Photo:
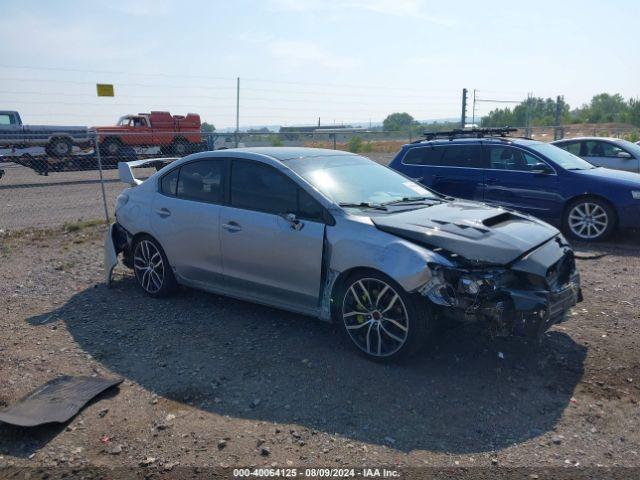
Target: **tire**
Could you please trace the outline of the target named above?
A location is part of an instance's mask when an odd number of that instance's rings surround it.
[[[175,139],[172,143],[170,147],[171,151],[171,154],[181,157],[190,154],[189,143],[182,139]]]
[[[45,149],[46,153],[54,157],[64,157],[68,156],[72,154],[73,146],[69,140],[65,138],[53,138],[48,144]]]
[[[155,297],[164,297],[169,295],[175,291],[177,283],[171,267],[164,251],[158,242],[147,234],[137,239],[132,248],[132,263],[135,276],[140,287],[149,295]]]
[[[122,147],[122,142],[117,138],[106,138],[100,145],[101,154],[112,157],[118,156]]]
[[[427,304],[422,299],[409,294],[396,282],[384,274],[372,271],[362,271],[349,276],[340,286],[336,296],[334,318],[339,324],[343,332],[355,348],[368,359],[383,362],[395,361],[413,355],[426,345],[434,329],[433,318]]]
[[[579,241],[590,242],[600,241],[608,237],[615,230],[616,222],[616,215],[614,209],[606,202],[594,197],[584,197],[569,204],[565,212],[563,220],[563,227],[566,232],[571,238]]]

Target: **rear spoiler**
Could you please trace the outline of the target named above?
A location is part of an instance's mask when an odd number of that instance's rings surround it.
[[[179,157],[170,157],[166,158],[154,158],[138,160],[127,162],[118,162],[118,168],[120,180],[124,183],[130,184],[132,186],[136,186],[141,184],[142,180],[137,179],[134,175],[132,169],[145,166],[154,166],[159,170],[163,165],[179,159]]]

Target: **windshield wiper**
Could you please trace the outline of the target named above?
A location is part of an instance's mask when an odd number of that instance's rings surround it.
[[[420,196],[413,197],[405,197],[391,201],[385,202],[380,205],[386,206],[388,205],[409,204],[418,202],[422,202],[426,200],[437,202],[442,202],[442,200],[438,198],[434,197]]]
[[[369,202],[351,203],[347,202],[338,203],[340,207],[363,208],[367,208],[381,210],[387,211],[387,208],[381,204],[377,204]]]

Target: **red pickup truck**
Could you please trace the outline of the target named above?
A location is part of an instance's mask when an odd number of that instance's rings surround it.
[[[140,113],[136,115],[127,115],[120,118],[116,126],[93,127],[92,130],[96,132],[101,151],[105,155],[114,156],[118,154],[123,146],[144,147],[159,146],[163,154],[181,156],[200,150],[202,143],[200,115],[189,113],[185,116],[172,115],[168,112],[153,111],[149,113]]]

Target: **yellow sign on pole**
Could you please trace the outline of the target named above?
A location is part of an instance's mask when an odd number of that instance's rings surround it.
[[[114,88],[113,84],[96,84],[97,90],[97,96],[102,97],[114,97]]]

